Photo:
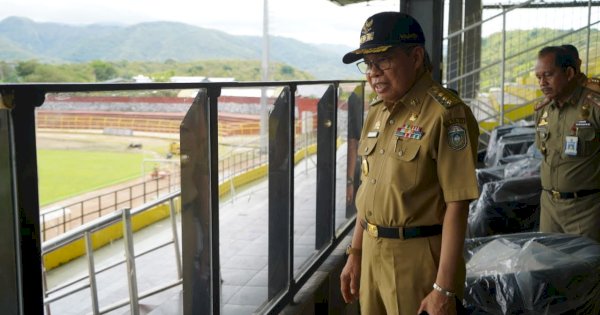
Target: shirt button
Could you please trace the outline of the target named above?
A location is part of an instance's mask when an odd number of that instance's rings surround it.
[[[395,121],[392,119],[389,121],[390,126],[391,125],[393,125]]]
[[[376,180],[375,179],[371,179],[371,183],[374,184],[376,183]]]
[[[384,154],[385,152],[384,148],[383,150],[382,148],[379,152],[381,153],[379,154]]]
[[[403,155],[403,151],[401,150],[402,151],[398,151],[398,155],[401,156]]]

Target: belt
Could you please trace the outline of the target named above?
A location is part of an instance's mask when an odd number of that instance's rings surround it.
[[[553,190],[545,190],[550,193],[554,199],[573,199],[575,198],[582,197],[594,194],[600,192],[600,189],[594,189],[590,190],[580,190],[576,192],[560,192]]]
[[[438,235],[442,233],[442,225],[423,226],[413,227],[384,227],[372,224],[364,220],[361,220],[361,224],[368,234],[375,238],[379,237],[386,238],[402,239],[402,240],[420,237],[425,237]]]

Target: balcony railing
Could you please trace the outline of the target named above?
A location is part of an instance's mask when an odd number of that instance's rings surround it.
[[[3,297],[12,301],[15,309],[27,313],[42,313],[44,305],[42,282],[40,233],[36,143],[36,108],[43,105],[46,93],[73,93],[122,91],[198,89],[198,93],[181,123],[180,136],[181,147],[182,253],[183,302],[185,314],[220,314],[220,270],[221,264],[219,198],[219,97],[226,89],[255,88],[274,88],[282,91],[272,104],[266,104],[269,111],[265,136],[267,147],[260,147],[260,155],[267,153],[268,204],[265,209],[268,218],[261,229],[268,239],[268,265],[267,298],[257,311],[263,313],[276,313],[288,303],[352,227],[355,213],[345,203],[345,191],[335,190],[338,182],[345,188],[347,171],[339,169],[336,154],[339,144],[348,141],[348,129],[360,129],[364,112],[364,81],[293,81],[289,82],[129,84],[16,84],[0,85],[3,102],[0,106],[0,183],[0,208],[4,209],[0,219],[5,225],[0,231],[7,252],[0,256],[0,267],[11,275],[16,286],[4,289]],[[316,143],[316,182],[314,204],[295,204],[294,186],[299,184],[294,178],[297,152],[296,143],[302,142],[306,146],[313,138]],[[296,96],[303,87],[320,87],[319,100],[313,115],[316,133],[298,134],[297,122],[300,118],[296,104]],[[307,261],[298,261],[294,253],[298,247],[295,230],[296,208],[301,207],[312,209],[312,231]],[[348,100],[352,90],[359,97],[358,110],[349,110]],[[136,297],[132,295],[129,303],[134,306]]]

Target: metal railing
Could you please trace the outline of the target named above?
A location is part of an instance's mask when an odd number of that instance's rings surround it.
[[[162,176],[108,192],[100,193],[97,195],[83,200],[59,206],[53,206],[48,209],[43,209],[40,215],[41,233],[43,241],[51,239],[59,235],[84,224],[85,223],[113,212],[119,209],[136,207],[144,204],[150,200],[155,199],[163,195],[179,189],[180,179],[179,172],[168,174]]]
[[[0,85],[0,91],[7,114],[9,130],[0,128],[0,136],[10,140],[10,145],[1,152],[2,156],[9,156],[14,163],[7,165],[16,176],[0,179],[9,184],[14,194],[0,203],[14,210],[16,225],[21,224],[21,241],[20,256],[29,257],[21,262],[23,270],[21,286],[6,296],[20,295],[25,313],[40,313],[41,309],[59,299],[67,291],[45,291],[42,282],[41,258],[35,248],[42,248],[39,237],[41,230],[39,221],[29,219],[40,217],[37,188],[35,108],[43,105],[44,93],[67,92],[157,90],[178,89],[201,89],[181,126],[182,198],[182,245],[181,277],[151,292],[183,284],[184,313],[220,313],[219,241],[218,190],[219,184],[217,107],[221,89],[232,88],[277,87],[284,91],[275,102],[270,118],[268,162],[269,202],[269,259],[268,298],[263,306],[257,306],[257,312],[275,313],[287,305],[353,226],[353,214],[347,214],[341,222],[335,223],[336,180],[345,185],[346,178],[336,179],[336,160],[335,155],[338,127],[339,92],[342,85],[353,85],[345,91],[354,90],[355,85],[364,85],[364,81],[293,81],[289,82],[209,83],[90,84],[16,84]],[[89,279],[83,286],[90,289],[94,311],[101,313],[129,304],[133,313],[139,310],[136,303],[149,292],[139,294],[135,281],[135,257],[145,254],[134,255],[129,224],[130,216],[166,199],[161,198],[140,208],[107,214],[93,223],[86,223],[44,244],[43,254],[48,253],[64,242],[71,242],[71,238],[85,239]],[[293,252],[294,238],[293,178],[296,144],[306,145],[314,140],[317,144],[316,167],[316,204],[313,209],[316,219],[314,252],[295,273]],[[95,270],[92,246],[89,239],[90,233],[110,222],[123,221],[128,267],[129,297],[104,308],[98,305],[96,282],[93,275],[104,272],[106,268]],[[318,112],[314,117],[317,130],[315,137],[308,134],[297,136],[295,117],[295,96],[298,85],[321,85],[327,89],[319,101]],[[0,262],[3,266],[20,259],[13,257],[3,257]],[[361,88],[360,116],[362,121],[364,98]],[[211,261],[208,267],[204,258]],[[190,201],[199,203],[191,206]],[[206,169],[203,163],[210,163]],[[282,273],[276,270],[289,270]]]
[[[123,208],[131,208],[145,204],[149,200],[154,199],[171,192],[180,189],[180,174],[176,172],[167,174],[135,184],[91,197],[84,200],[43,209],[40,218],[42,237],[43,241],[48,240],[85,223]],[[232,178],[262,165],[266,165],[268,161],[268,154],[257,147],[257,143],[250,142],[238,145],[247,149],[240,152],[233,152],[219,160],[219,183],[223,183],[228,179]],[[316,143],[316,133],[315,131],[298,136],[296,143],[296,151]],[[235,185],[230,193],[235,194]]]
[[[44,302],[46,314],[51,315],[50,304],[54,302],[86,289],[90,290],[93,314],[105,314],[129,304],[132,314],[139,314],[139,300],[153,295],[182,284],[181,257],[176,219],[175,199],[180,197],[180,192],[178,191],[162,197],[152,202],[133,209],[125,208],[80,226],[43,244],[42,249],[42,256],[79,240],[83,239],[85,243],[85,253],[88,269],[88,274],[74,279],[49,290],[46,287],[46,272],[43,273],[44,281]],[[142,213],[164,203],[168,203],[170,224],[172,235],[171,241],[161,244],[139,254],[135,254],[135,248],[132,235],[132,217]],[[178,278],[170,281],[166,284],[141,293],[137,289],[137,283],[135,263],[135,259],[172,244],[174,248]],[[96,271],[94,260],[94,248],[90,237],[94,232],[115,224],[123,222],[123,233],[125,258],[100,269]],[[99,304],[96,276],[101,273],[109,270],[126,262],[129,288],[129,296],[108,306],[101,308]],[[76,286],[74,285],[87,280],[87,282]]]

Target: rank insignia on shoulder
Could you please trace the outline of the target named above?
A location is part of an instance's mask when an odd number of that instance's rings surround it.
[[[446,108],[449,108],[463,102],[456,95],[444,88],[434,86],[428,90],[428,94],[434,98],[438,103]]]
[[[586,87],[596,92],[600,92],[600,78],[588,78],[586,83],[585,84]]]
[[[591,93],[587,95],[587,100],[588,98],[589,102],[594,104],[595,106],[600,107],[600,94],[596,93]]]
[[[448,133],[448,144],[451,149],[456,151],[461,150],[465,148],[467,143],[467,137],[465,128],[460,125],[456,124],[448,127],[447,131]]]

